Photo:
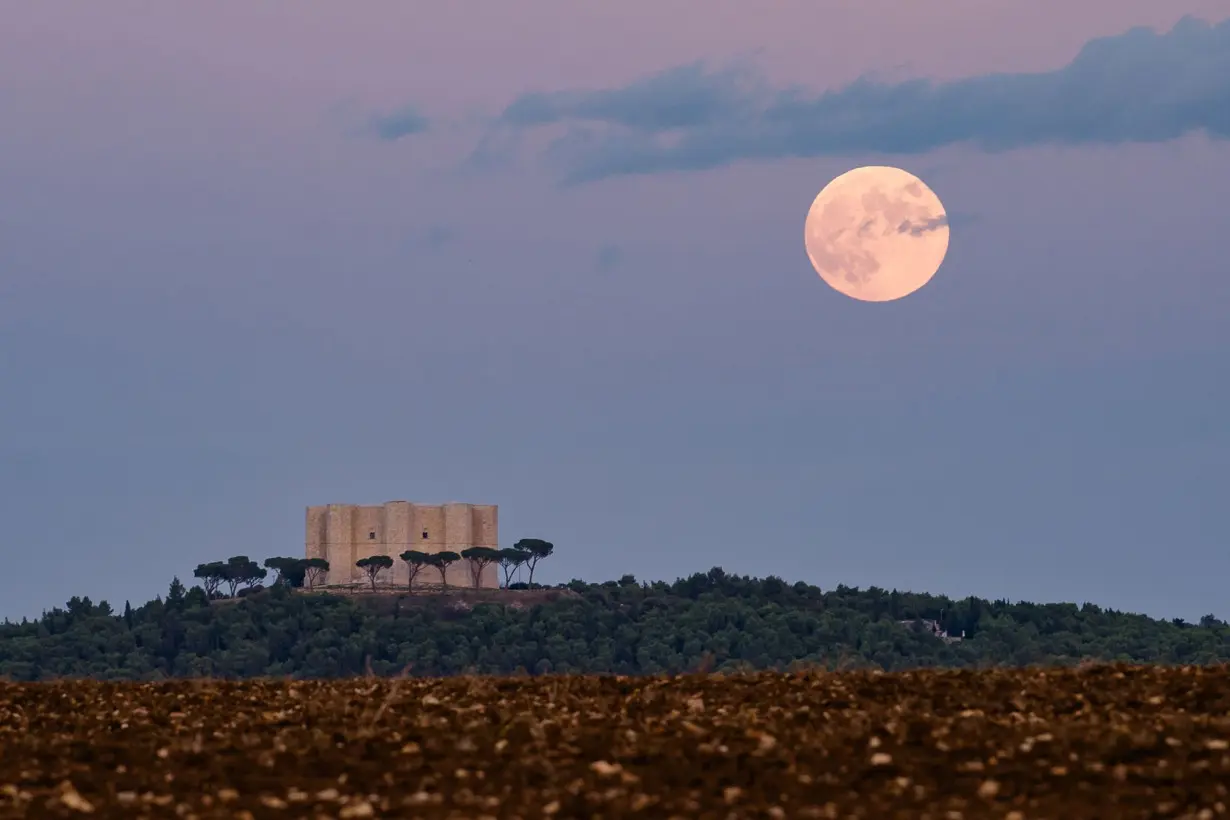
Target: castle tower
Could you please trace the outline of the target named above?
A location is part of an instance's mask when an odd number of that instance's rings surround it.
[[[498,506],[451,503],[440,505],[424,505],[403,501],[392,501],[381,505],[364,506],[336,504],[308,507],[306,511],[305,557],[321,557],[329,561],[330,570],[325,580],[326,585],[342,585],[364,582],[366,578],[355,564],[361,558],[373,555],[387,555],[394,560],[394,567],[382,576],[383,582],[405,587],[409,570],[399,554],[407,550],[435,553],[447,550],[459,553],[473,546],[498,548]],[[473,583],[468,562],[460,560],[446,570],[449,587],[471,587]],[[498,588],[498,567],[488,566],[480,580],[480,588]],[[419,577],[420,582],[439,584],[439,572],[426,567]]]

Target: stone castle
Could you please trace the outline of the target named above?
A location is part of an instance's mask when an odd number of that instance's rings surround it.
[[[384,504],[367,506],[336,504],[308,507],[306,513],[306,557],[327,559],[330,569],[324,583],[331,586],[367,583],[367,576],[355,565],[359,559],[374,555],[387,555],[394,560],[393,568],[382,573],[381,582],[406,587],[409,567],[398,556],[408,549],[432,554],[444,551],[460,552],[471,547],[498,548],[498,506],[461,503],[425,505],[393,500]],[[448,568],[446,576],[449,586],[472,587],[473,583],[469,561],[459,560]],[[492,565],[485,568],[479,584],[484,588],[499,588],[498,567]],[[426,566],[417,577],[415,584],[440,584],[439,570]]]

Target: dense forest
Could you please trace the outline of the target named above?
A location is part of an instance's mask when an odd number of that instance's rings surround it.
[[[511,589],[497,593],[498,601],[465,603],[465,593],[345,595],[303,591],[281,583],[222,601],[175,579],[164,597],[117,612],[109,604],[78,597],[34,620],[0,624],[0,679],[31,680],[76,677],[155,680],[171,677],[335,677],[369,673],[435,676],[470,672],[501,674],[598,673],[638,674],[810,667],[886,669],[1080,663],[1085,660],[1210,664],[1230,659],[1230,625],[1208,615],[1195,625],[1103,609],[1093,605],[1014,603],[839,586],[826,592],[810,584],[735,576],[716,569],[673,582],[640,583],[630,576],[604,583],[570,582],[549,593]]]

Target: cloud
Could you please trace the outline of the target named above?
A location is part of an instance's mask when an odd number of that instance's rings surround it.
[[[595,258],[595,267],[598,272],[605,273],[612,271],[621,265],[624,257],[623,251],[619,247],[612,245],[604,245],[598,251]]]
[[[693,128],[723,124],[743,112],[752,113],[756,93],[763,90],[750,67],[737,65],[714,71],[708,71],[704,63],[696,62],[668,70],[633,83],[623,88],[592,91],[569,91],[523,95],[506,108],[500,117],[501,124],[522,127],[532,127],[572,120],[604,122],[644,131],[658,131],[675,128]]]
[[[1230,138],[1230,20],[1214,25],[1188,17],[1163,34],[1142,27],[1087,43],[1071,63],[1055,71],[1027,74],[996,73],[943,83],[920,79],[894,83],[862,78],[844,87],[814,95],[798,87],[771,89],[747,66],[712,70],[699,62],[660,73],[621,88],[529,94],[512,102],[498,119],[502,128],[522,130],[551,125],[567,129],[548,148],[546,158],[570,184],[621,175],[708,169],[746,160],[864,154],[914,155],[965,142],[991,152],[1045,144],[1078,145],[1163,142],[1202,130],[1216,139]]]
[[[956,211],[947,211],[945,217],[947,224],[952,228],[960,228],[980,221],[981,217],[977,214],[972,212]]]
[[[373,116],[370,123],[371,129],[378,138],[388,141],[393,141],[426,131],[430,125],[430,121],[415,108],[411,106],[407,106],[395,112]]]
[[[897,229],[897,234],[909,233],[914,236],[919,236],[949,225],[948,215],[944,214],[919,222],[914,222],[907,219],[900,224]]]

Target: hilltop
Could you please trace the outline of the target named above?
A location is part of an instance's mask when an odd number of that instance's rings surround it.
[[[1230,660],[1230,626],[1210,615],[1196,625],[1104,609],[1094,605],[1015,603],[841,586],[825,591],[813,585],[731,575],[718,568],[673,582],[640,583],[630,576],[602,583],[573,582],[555,587],[485,593],[336,595],[304,592],[276,585],[218,607],[199,586],[188,589],[176,579],[166,596],[117,612],[108,604],[78,597],[34,620],[0,625],[0,676],[19,681],[77,677],[153,680],[171,677],[345,677],[371,672],[387,676],[408,669],[412,675],[589,673],[668,674],[705,669],[720,672],[808,667],[897,670],[928,667],[1067,666],[1091,660],[1172,664],[1210,664]]]

